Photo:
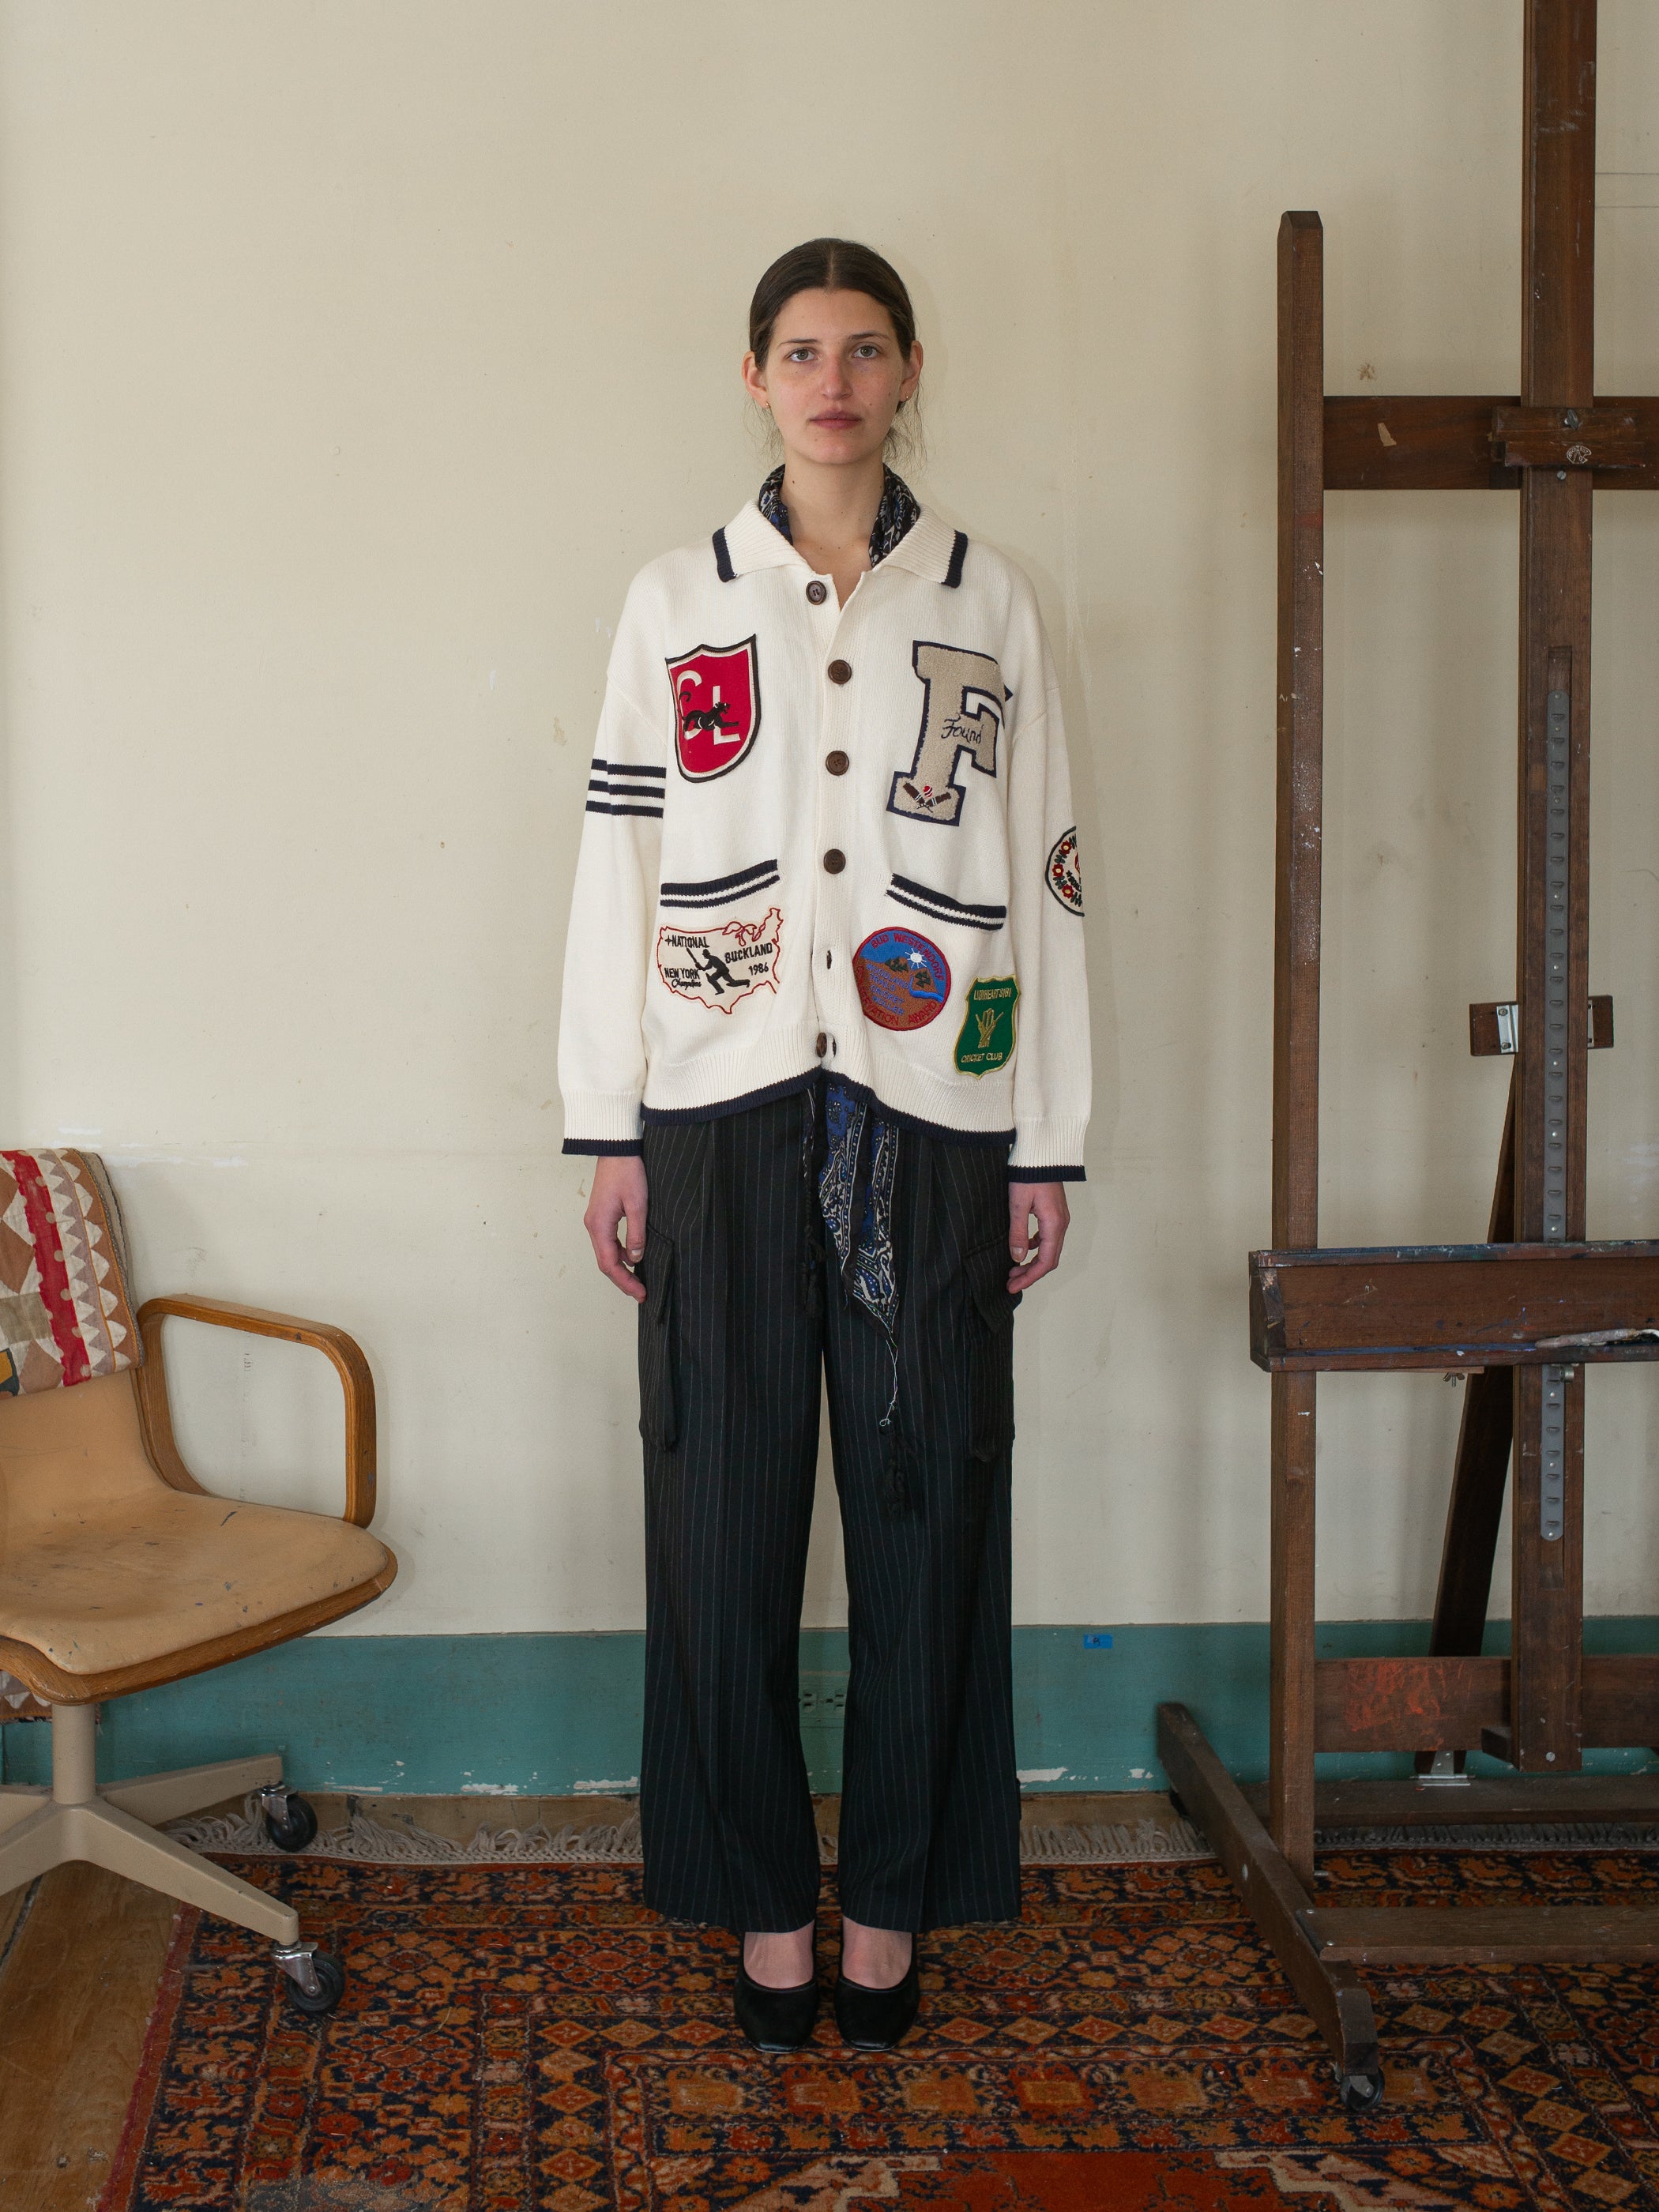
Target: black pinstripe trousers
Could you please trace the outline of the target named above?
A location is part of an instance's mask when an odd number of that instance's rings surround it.
[[[886,1433],[896,1358],[877,1322],[843,1293],[817,1203],[822,1101],[801,1092],[718,1119],[648,1125],[642,1139],[649,1202],[639,1349],[647,1554],[647,1695],[641,1778],[646,1901],[665,1916],[750,1931],[793,1929],[814,1917],[820,1870],[799,1715],[799,1637],[824,1376],[848,1584],[850,1676],[846,1710],[838,1880],[843,1910],[866,1924],[907,1930],[1018,1916],[1018,1812],[1012,1714],[1010,1514],[1012,1376],[1006,1166],[1002,1152],[901,1130],[891,1212],[901,1295],[896,1342],[897,1405]]]

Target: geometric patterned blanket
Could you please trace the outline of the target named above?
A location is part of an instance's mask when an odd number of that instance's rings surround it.
[[[71,1150],[0,1151],[0,1395],[14,1395],[70,1386],[142,1364],[142,1346],[128,1297],[125,1232],[113,1190],[99,1157]]]

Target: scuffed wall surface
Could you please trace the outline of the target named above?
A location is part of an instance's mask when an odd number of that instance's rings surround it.
[[[823,228],[869,238],[912,280],[927,349],[922,495],[1029,567],[1051,623],[1073,726],[1096,1000],[1097,1120],[1064,1276],[1028,1300],[1018,1328],[1017,1617],[1027,1621],[1260,1619],[1266,1612],[1267,1384],[1245,1358],[1244,1252],[1267,1238],[1272,901],[1274,230],[1285,206],[1319,208],[1328,233],[1328,384],[1334,391],[1513,390],[1517,345],[1521,8],[1512,0],[1367,4],[851,0],[834,21],[748,3],[582,10],[538,3],[79,6],[0,9],[0,1138],[101,1148],[129,1208],[145,1289],[194,1287],[324,1315],[361,1335],[380,1385],[386,1529],[405,1571],[361,1628],[416,1632],[633,1627],[642,1615],[630,1318],[586,1254],[583,1164],[561,1160],[554,1057],[565,910],[610,627],[634,568],[728,518],[764,465],[734,380],[749,288],[774,252]],[[1464,1007],[1512,985],[1514,503],[1474,495],[1334,500],[1328,524],[1326,1239],[1477,1237],[1484,1229],[1505,1071],[1467,1056]],[[1659,508],[1606,496],[1597,503],[1594,986],[1616,994],[1620,1046],[1592,1060],[1592,1231],[1650,1234],[1658,1220]],[[1458,1393],[1431,1378],[1344,1380],[1324,1389],[1321,1606],[1334,1616],[1421,1615],[1430,1601]],[[1659,388],[1659,19],[1638,0],[1603,0],[1601,390]],[[182,1437],[204,1476],[307,1504],[332,1498],[339,1421],[331,1376],[292,1350],[178,1330]],[[1650,1612],[1659,1559],[1653,1379],[1629,1368],[1592,1378],[1589,1608]],[[837,1617],[839,1578],[822,1512],[808,1618]]]

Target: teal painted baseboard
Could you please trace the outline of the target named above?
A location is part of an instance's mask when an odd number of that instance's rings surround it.
[[[553,1795],[624,1792],[637,1787],[643,1672],[641,1633],[314,1638],[105,1706],[99,1739],[99,1773],[106,1779],[270,1750],[281,1752],[290,1782],[312,1790],[418,1794]],[[1026,1788],[1054,1791],[1162,1789],[1164,1778],[1156,1759],[1154,1708],[1170,1698],[1189,1705],[1224,1760],[1241,1778],[1261,1778],[1267,1767],[1268,1638],[1265,1623],[1016,1627],[1013,1647],[1018,1763]],[[841,1719],[848,1664],[845,1632],[813,1631],[801,1636],[802,1731],[814,1788],[840,1787]],[[1426,1622],[1332,1622],[1318,1632],[1322,1656],[1381,1656],[1426,1650]],[[35,1784],[49,1778],[49,1730],[37,1723],[0,1727],[1,1779]],[[1659,1618],[1620,1616],[1586,1623],[1586,1648],[1607,1651],[1659,1650]],[[1401,1757],[1322,1757],[1321,1771],[1346,1775],[1408,1771]],[[1652,1754],[1637,1749],[1591,1754],[1598,1768],[1654,1767]],[[1507,1649],[1507,1625],[1492,1624],[1487,1650]]]

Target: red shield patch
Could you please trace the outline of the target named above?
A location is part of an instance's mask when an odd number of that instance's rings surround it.
[[[701,646],[667,664],[676,709],[678,758],[682,775],[689,781],[704,781],[726,774],[739,763],[753,744],[761,720],[757,640],[754,636],[727,648]]]

